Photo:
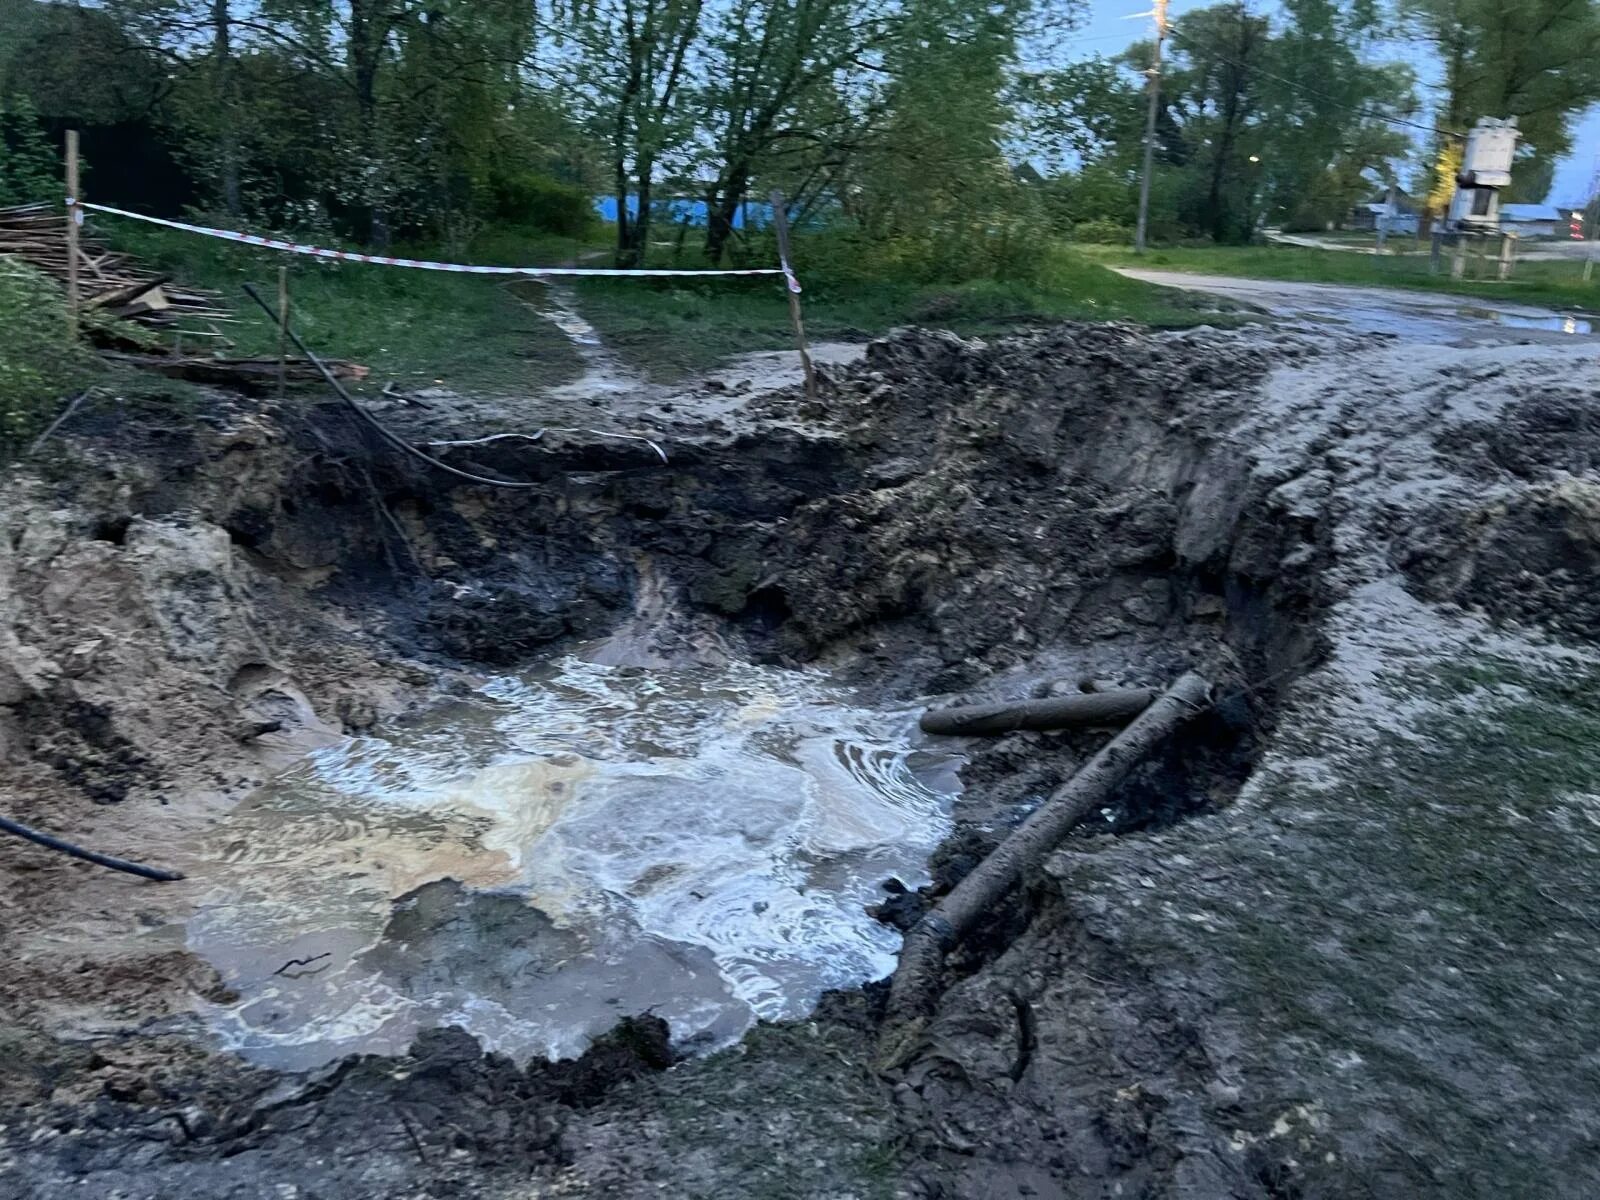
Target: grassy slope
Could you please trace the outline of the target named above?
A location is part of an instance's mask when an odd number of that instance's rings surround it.
[[[1107,264],[1265,279],[1411,288],[1562,309],[1600,310],[1600,280],[1585,284],[1581,278],[1581,262],[1519,260],[1512,280],[1450,280],[1447,265],[1439,275],[1430,274],[1428,254],[1405,254],[1381,257],[1341,251],[1270,245],[1243,247],[1189,247],[1159,248],[1137,257],[1129,248],[1104,246],[1084,247],[1085,254]],[[1476,273],[1476,260],[1469,255],[1468,274]]]
[[[1053,250],[1037,282],[1028,284],[987,281],[924,285],[886,280],[868,285],[836,283],[807,271],[803,238],[796,247],[797,270],[805,287],[803,306],[807,334],[813,341],[861,339],[905,324],[930,324],[969,334],[990,333],[1032,322],[1071,319],[1133,321],[1165,326],[1193,324],[1216,317],[1208,302],[1124,278],[1071,251]],[[782,283],[767,277],[742,279],[652,284],[614,280],[585,281],[579,288],[583,312],[610,346],[664,376],[702,368],[734,353],[792,347],[794,339]]]
[[[237,351],[272,355],[277,343],[272,323],[242,294],[241,283],[253,281],[271,294],[280,262],[288,261],[296,326],[314,349],[371,366],[373,388],[391,380],[413,384],[440,381],[459,390],[515,395],[576,376],[580,364],[568,339],[495,279],[336,263],[289,256],[107,218],[99,226],[112,241],[187,281],[218,289],[238,308]],[[805,239],[797,245],[808,335],[814,340],[865,338],[905,323],[937,324],[966,333],[986,333],[1038,320],[1113,319],[1177,326],[1215,318],[1209,302],[1123,278],[1074,252],[1054,249],[1036,282],[926,285],[889,281],[844,285],[807,273]],[[787,299],[780,282],[770,276],[689,281],[585,280],[574,282],[580,309],[610,349],[659,378],[671,378],[704,369],[732,354],[793,346]],[[602,240],[544,237],[493,229],[479,236],[463,256],[477,263],[609,266],[609,246]],[[451,257],[435,247],[403,251],[430,257]]]
[[[576,376],[580,364],[569,342],[556,327],[517,301],[496,278],[417,271],[291,256],[109,218],[98,225],[115,247],[128,250],[183,280],[221,291],[240,319],[231,331],[239,354],[276,354],[276,325],[242,291],[243,282],[254,282],[270,299],[275,295],[278,266],[288,264],[294,325],[314,351],[359,362],[373,368],[367,387],[380,388],[390,380],[413,386],[437,383],[463,391],[517,395]]]

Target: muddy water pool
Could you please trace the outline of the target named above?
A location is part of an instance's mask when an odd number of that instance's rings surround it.
[[[187,945],[218,968],[238,999],[205,1012],[217,1039],[255,1061],[287,1069],[310,1067],[352,1051],[399,1052],[425,1027],[459,1023],[495,1050],[518,1057],[574,1054],[622,1015],[650,1010],[668,1019],[678,1041],[703,1048],[726,1043],[758,1019],[802,1016],[824,990],[887,974],[900,939],[865,913],[890,875],[914,885],[946,828],[960,759],[915,746],[915,710],[886,711],[866,705],[819,674],[745,665],[642,671],[571,658],[529,675],[504,678],[383,736],[357,738],[313,754],[232,810],[199,857],[211,863]]]

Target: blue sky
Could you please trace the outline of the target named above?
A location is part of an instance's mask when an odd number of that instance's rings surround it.
[[[1070,37],[1070,46],[1074,54],[1088,57],[1096,54],[1112,56],[1132,42],[1151,36],[1150,18],[1128,19],[1130,15],[1149,11],[1151,0],[1091,0],[1083,28]],[[1574,153],[1557,165],[1549,201],[1555,203],[1580,202],[1587,198],[1600,154],[1600,106],[1595,106],[1574,125]],[[1170,18],[1207,5],[1207,0],[1172,0],[1169,11]],[[1430,62],[1417,61],[1418,72],[1425,82],[1432,75]],[[1260,11],[1272,12],[1276,5],[1258,2],[1251,6]]]

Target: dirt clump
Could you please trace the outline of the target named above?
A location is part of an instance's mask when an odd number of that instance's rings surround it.
[[[1600,641],[1600,602],[1592,585],[1600,566],[1600,491],[1592,481],[1571,479],[1529,488],[1479,507],[1443,506],[1427,513],[1397,548],[1397,564],[1423,596],[1483,611],[1498,621],[1518,622],[1589,642]]]

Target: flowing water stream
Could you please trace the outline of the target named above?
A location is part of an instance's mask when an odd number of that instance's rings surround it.
[[[239,998],[206,1014],[220,1041],[255,1061],[293,1070],[355,1051],[400,1052],[422,1027],[460,1023],[492,1049],[517,1057],[576,1054],[621,1015],[650,1010],[670,1020],[676,1040],[697,1046],[724,1045],[757,1019],[802,1016],[825,989],[881,976],[891,970],[899,936],[865,914],[889,875],[914,884],[944,832],[960,759],[915,747],[915,712],[873,709],[816,673],[741,665],[643,671],[568,658],[534,673],[492,680],[481,691],[381,737],[357,738],[314,754],[234,809],[206,849],[220,865],[187,932],[189,947],[215,965]]]

